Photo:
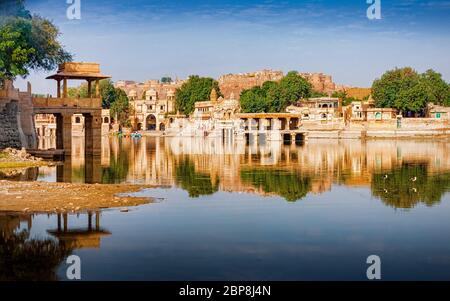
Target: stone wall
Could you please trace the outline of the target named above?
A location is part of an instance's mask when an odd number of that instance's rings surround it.
[[[230,98],[232,92],[238,100],[242,91],[242,90],[251,88],[256,86],[260,86],[267,81],[278,81],[282,79],[284,75],[283,71],[265,70],[255,72],[240,74],[229,74],[221,76],[218,80],[220,89],[225,99]],[[331,76],[321,73],[298,73],[310,82],[314,90],[323,93],[330,95],[334,92],[343,89],[343,86],[336,85],[333,81]]]
[[[337,90],[336,84],[333,81],[331,76],[321,73],[300,73],[300,75],[309,81],[313,87],[314,90],[318,92],[329,94],[331,94]]]
[[[0,103],[0,150],[8,147],[21,148],[22,144],[19,131],[17,126],[18,122],[18,105],[17,101],[7,102]]]
[[[36,135],[33,114],[33,110],[31,90],[31,86],[29,83],[27,92],[21,92],[13,86],[12,82],[6,81],[3,88],[0,91],[0,148],[12,147],[17,148],[25,147],[28,148],[36,148]]]
[[[242,90],[251,88],[257,86],[261,86],[264,82],[269,81],[277,81],[281,80],[284,75],[282,71],[266,70],[256,72],[248,73],[233,74],[229,74],[219,77],[218,81],[221,92],[225,99],[230,99],[233,92],[235,98],[238,99]]]

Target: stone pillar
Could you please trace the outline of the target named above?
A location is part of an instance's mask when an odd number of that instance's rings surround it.
[[[259,131],[265,133],[266,131],[267,123],[267,119],[263,118],[262,117],[259,121]]]
[[[96,80],[95,83],[95,94],[96,98],[99,98],[100,96],[100,89],[99,80]]]
[[[268,137],[270,137],[270,140],[273,141],[281,141],[282,139],[280,131],[281,127],[281,123],[280,119],[276,118],[273,118],[271,128]]]
[[[72,114],[56,114],[56,122],[57,126],[56,133],[56,149],[63,149],[65,155],[71,155],[72,141]]]
[[[65,77],[63,80],[63,98],[67,98],[68,93],[68,89],[67,80]]]
[[[91,80],[86,81],[88,82],[88,98],[92,98],[91,97],[92,84]]]
[[[85,118],[85,155],[96,156],[101,156],[101,127],[102,123],[101,112],[90,114],[82,114]]]
[[[72,151],[72,114],[64,114],[62,115],[63,121],[63,144],[64,152],[65,156],[70,156]]]
[[[61,80],[58,79],[57,82],[57,98],[61,98]]]
[[[62,149],[64,148],[63,143],[63,122],[62,115],[60,114],[55,114],[56,120],[56,149]]]

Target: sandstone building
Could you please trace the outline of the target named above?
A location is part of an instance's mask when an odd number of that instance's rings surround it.
[[[159,131],[164,131],[167,126],[168,121],[167,116],[175,113],[175,91],[182,85],[183,81],[177,81],[169,83],[162,83],[157,80],[150,80],[143,83],[138,83],[131,81],[118,81],[115,85],[115,87],[124,90],[127,95],[134,110],[131,120],[132,126],[134,130]]]

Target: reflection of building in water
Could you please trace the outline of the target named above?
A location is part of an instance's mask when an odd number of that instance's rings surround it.
[[[102,174],[104,169],[109,167],[110,161],[110,148],[109,137],[103,135],[102,141],[101,157],[93,156],[85,156],[84,151],[84,139],[81,137],[73,137],[72,142],[72,156],[65,158],[64,162],[57,166],[57,182],[86,183],[103,183]]]
[[[415,162],[426,165],[429,172],[450,172],[450,156],[447,151],[450,146],[450,142],[404,141],[372,141],[362,142],[358,140],[343,141],[333,140],[320,140],[302,146],[286,145],[279,143],[267,142],[263,144],[245,146],[245,144],[227,144],[218,139],[193,139],[171,138],[165,140],[170,147],[171,156],[177,156],[177,164],[183,158],[187,157],[195,166],[195,171],[209,174],[213,182],[219,180],[221,190],[234,191],[250,190],[247,184],[242,183],[240,175],[242,169],[261,170],[279,170],[296,174],[311,178],[311,191],[319,193],[330,189],[333,183],[341,183],[346,185],[369,186],[374,173],[390,170]]]
[[[96,210],[95,215],[95,225],[93,225],[93,213],[88,211],[87,216],[88,216],[87,227],[83,228],[70,228],[68,224],[68,220],[69,216],[67,213],[57,213],[57,229],[52,230],[48,230],[48,233],[56,237],[61,245],[65,247],[70,249],[93,248],[100,248],[101,240],[102,237],[111,235],[111,233],[105,230],[100,227],[100,212]]]
[[[209,183],[207,189],[192,191],[192,195],[200,194],[199,191],[212,193],[217,190],[239,192],[253,192],[263,195],[279,194],[277,189],[290,190],[282,184],[296,185],[296,193],[288,196],[292,199],[296,196],[302,196],[304,191],[320,193],[330,190],[333,184],[352,186],[370,187],[378,174],[413,165],[419,165],[425,168],[419,172],[429,174],[450,172],[450,142],[446,141],[439,142],[399,140],[330,140],[324,139],[297,145],[284,143],[280,141],[256,141],[247,145],[245,141],[232,142],[218,138],[217,139],[170,137],[143,137],[139,139],[118,139],[105,137],[103,144],[102,157],[97,160],[84,160],[82,149],[74,145],[72,160],[68,160],[58,168],[58,181],[96,183],[134,183],[156,185],[188,187],[201,185]]]
[[[35,114],[35,124],[37,137],[41,139],[44,138],[56,138],[56,132],[57,126],[56,119],[55,115],[51,114]],[[85,117],[81,114],[73,114],[72,118],[72,135],[75,137],[80,137],[85,135]],[[109,109],[102,109],[101,115],[102,119],[102,126],[101,130],[103,135],[107,135],[111,127],[111,121]],[[39,149],[43,149],[40,145]]]
[[[60,245],[70,250],[82,248],[99,248],[100,246],[102,237],[111,235],[111,233],[100,226],[101,212],[97,211],[94,212],[90,211],[85,214],[81,214],[71,215],[78,220],[87,215],[87,225],[84,227],[71,227],[69,224],[69,213],[60,213],[56,214],[57,218],[57,228],[55,229],[47,230],[47,232],[57,238]],[[18,214],[0,213],[0,233],[4,238],[14,234],[17,231],[24,229],[23,223],[25,223],[25,227],[28,232],[32,230],[34,215],[32,214]]]
[[[112,140],[111,149],[111,153],[112,161],[117,162],[121,159],[119,158],[126,156],[128,161],[121,164],[128,164],[128,173],[123,178],[128,182],[138,182],[153,185],[172,185],[174,176],[173,174],[174,158],[170,153],[168,146],[162,138],[154,138],[144,137],[139,141],[125,139],[121,140]]]
[[[0,232],[1,236],[7,238],[15,232],[21,228],[21,225],[24,221],[27,225],[27,229],[30,230],[32,226],[32,222],[33,216],[28,214],[10,214],[2,212],[0,212]]]

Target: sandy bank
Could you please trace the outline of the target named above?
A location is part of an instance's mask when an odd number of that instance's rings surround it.
[[[126,194],[136,192],[146,188],[151,188],[146,186],[115,184],[80,184],[58,183],[34,182],[16,182],[0,180],[0,211],[29,212],[79,212],[107,208],[135,206],[152,202],[152,198],[136,197],[132,197]]]

